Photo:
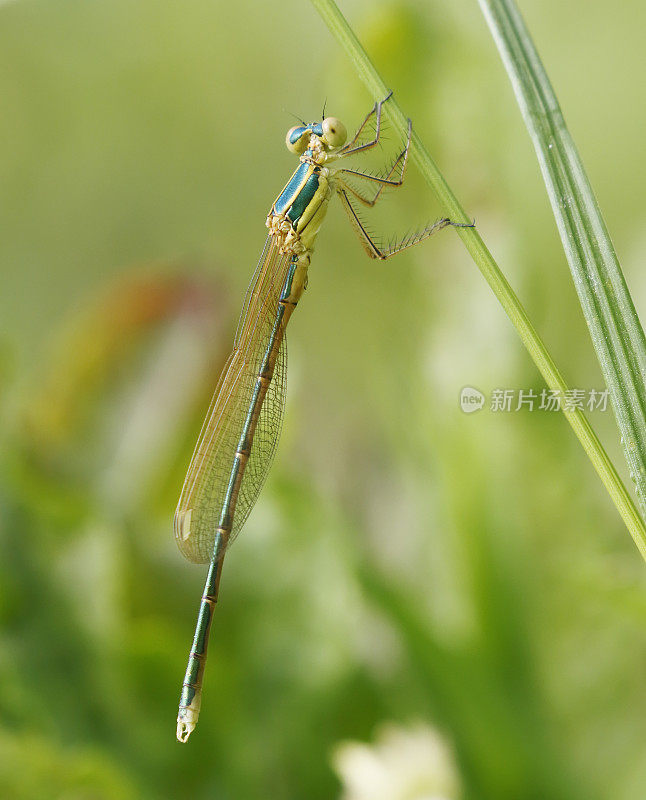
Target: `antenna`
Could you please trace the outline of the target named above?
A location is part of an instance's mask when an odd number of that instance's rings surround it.
[[[300,117],[292,112],[288,111],[289,110],[282,108],[283,112],[288,114],[293,117],[298,121],[304,126],[307,126],[307,123]]]

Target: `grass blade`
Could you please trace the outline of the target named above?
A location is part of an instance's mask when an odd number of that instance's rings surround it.
[[[575,145],[567,128],[555,94],[526,27],[513,0],[480,0],[480,4],[513,86],[516,97],[535,148],[562,242],[582,308],[610,395],[613,408],[620,431],[623,448],[642,508],[646,507],[646,394],[644,384],[646,372],[646,339],[595,197]]]
[[[560,392],[563,397],[567,396],[568,388],[546,347],[529,319],[525,310],[482,239],[477,228],[456,228],[455,230],[516,329],[522,341],[550,389]],[[646,561],[646,529],[629,493],[581,409],[562,406],[563,412],[611,497],[642,555]],[[375,100],[383,99],[389,90],[354,33],[333,0],[311,0],[333,35],[345,51],[361,80]],[[412,157],[448,217],[455,221],[470,221],[462,206],[414,130],[412,144]],[[394,97],[384,108],[384,112],[395,126],[404,131],[407,123],[406,117]]]

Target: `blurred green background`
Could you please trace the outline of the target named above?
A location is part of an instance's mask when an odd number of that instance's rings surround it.
[[[312,264],[309,287],[290,326],[289,386],[285,426],[274,468],[245,530],[227,557],[207,668],[201,721],[188,746],[175,742],[175,715],[205,570],[183,561],[172,539],[172,516],[196,435],[232,337],[242,297],[265,237],[264,215],[295,164],[282,143],[293,114],[316,119],[323,104],[353,129],[372,103],[308,3],[117,0],[19,1],[0,5],[0,275],[0,387],[2,452],[0,498],[0,796],[7,799],[201,798],[235,800],[357,797],[334,771],[333,754],[343,740],[372,741],[379,724],[423,725],[438,731],[451,751],[461,788],[450,796],[494,800],[581,798],[641,800],[646,796],[646,604],[644,563],[562,416],[538,411],[462,413],[457,399],[463,386],[541,391],[543,384],[503,313],[451,230],[385,264],[367,259],[339,207],[332,207]],[[347,1],[341,6],[519,293],[572,387],[599,388],[602,383],[527,135],[477,3]],[[644,154],[646,99],[643,3],[530,1],[521,3],[604,211],[638,309],[646,304]],[[413,175],[409,192],[388,200],[387,223],[393,231],[441,212]],[[594,425],[625,475],[611,411],[592,414]]]

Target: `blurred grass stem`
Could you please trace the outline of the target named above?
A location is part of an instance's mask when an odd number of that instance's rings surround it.
[[[477,228],[456,228],[455,230],[516,329],[523,343],[550,389],[558,392],[565,398],[568,387],[515,293],[481,238]],[[646,561],[646,528],[630,496],[602,445],[582,411],[576,408],[567,409],[562,405],[562,410],[611,497],[642,555]],[[390,91],[378,73],[361,44],[333,0],[310,0],[345,51],[362,81],[375,100],[383,99]],[[411,156],[440,203],[444,214],[457,222],[471,222],[464,209],[413,129]],[[384,113],[397,128],[405,130],[407,119],[394,96],[384,107]]]

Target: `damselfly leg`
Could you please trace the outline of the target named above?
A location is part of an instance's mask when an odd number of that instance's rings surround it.
[[[381,174],[373,174],[347,168],[337,168],[334,173],[334,185],[341,202],[362,245],[369,256],[376,259],[384,260],[426,239],[444,227],[473,227],[475,223],[464,223],[454,222],[447,218],[441,218],[400,239],[396,239],[387,245],[383,245],[369,232],[356,207],[354,200],[367,207],[374,207],[386,187],[397,188],[403,186],[412,137],[412,123],[409,119],[405,146],[388,170]],[[385,99],[375,104],[357,131],[350,144],[355,143],[371,117],[375,115],[375,138],[361,146],[343,148],[336,154],[339,159],[371,148],[378,144],[382,130],[381,119],[383,105],[391,98],[391,92]],[[377,187],[373,196],[368,196],[348,182],[353,179],[357,179]]]

